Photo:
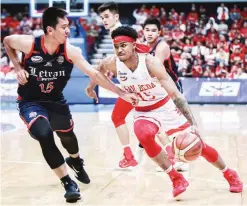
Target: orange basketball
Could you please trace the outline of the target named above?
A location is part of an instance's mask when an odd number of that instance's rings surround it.
[[[201,139],[195,134],[193,133],[181,133],[175,137],[172,143],[173,153],[174,151],[175,157],[175,158],[181,161],[185,162],[189,162],[195,160],[201,155],[202,147]]]

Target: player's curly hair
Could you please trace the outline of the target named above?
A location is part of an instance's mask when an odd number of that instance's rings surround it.
[[[143,25],[143,27],[144,29],[146,25],[152,24],[156,25],[159,31],[161,30],[161,22],[156,18],[150,18],[146,19],[146,20]]]
[[[136,30],[129,26],[121,26],[119,27],[113,31],[111,35],[112,39],[113,39],[118,36],[127,36],[133,38],[135,41],[138,37],[138,35],[136,31]]]

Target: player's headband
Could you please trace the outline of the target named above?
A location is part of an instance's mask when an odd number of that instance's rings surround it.
[[[122,42],[128,42],[132,43],[137,41],[136,40],[128,36],[118,36],[113,39],[113,43],[116,44]],[[148,53],[150,49],[147,45],[136,43],[136,47],[135,49],[137,53]]]
[[[113,39],[113,43],[116,44],[122,42],[130,42],[131,43],[136,42],[136,40],[128,36],[117,36]]]

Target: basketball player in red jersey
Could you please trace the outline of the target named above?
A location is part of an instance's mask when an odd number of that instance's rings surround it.
[[[35,38],[30,35],[15,35],[7,36],[4,40],[4,44],[9,57],[13,63],[15,68],[19,85],[18,90],[18,105],[21,118],[26,123],[30,135],[40,144],[44,158],[50,167],[61,181],[64,187],[66,192],[64,196],[67,202],[74,202],[80,199],[81,195],[78,185],[72,180],[68,174],[63,156],[55,144],[53,132],[55,131],[59,137],[64,148],[68,151],[69,155],[65,162],[75,171],[77,179],[83,183],[87,184],[91,181],[83,167],[83,160],[79,155],[79,148],[77,139],[73,131],[73,122],[67,102],[63,95],[63,91],[71,75],[74,65],[103,87],[117,94],[128,101],[132,101],[137,100],[136,95],[132,94],[128,94],[117,87],[102,74],[94,69],[83,57],[80,49],[66,42],[70,32],[69,27],[69,22],[66,16],[67,14],[64,10],[54,7],[50,7],[44,11],[42,19],[43,23],[43,28],[45,35]],[[16,55],[16,50],[21,51],[24,57],[21,64]]]
[[[119,168],[128,168],[133,167],[137,165],[137,161],[135,160],[134,156],[130,147],[129,135],[129,131],[126,125],[125,118],[130,112],[133,108],[133,105],[120,98],[118,98],[115,104],[112,114],[112,120],[116,129],[119,139],[123,147],[124,153],[123,151],[124,157],[119,163]],[[98,8],[98,11],[102,20],[104,27],[112,33],[115,29],[122,25],[119,20],[119,13],[117,4],[113,2],[109,2],[102,5]],[[90,84],[86,90],[87,95],[92,98],[95,98],[97,103],[97,94],[91,89],[95,87],[95,84]],[[149,52],[149,48],[144,45],[138,44],[137,49],[138,53],[145,53]],[[140,143],[139,145],[137,154],[139,163],[142,158],[143,154],[143,148]]]
[[[155,137],[162,127],[168,136],[176,137],[179,133],[184,132],[193,133],[197,132],[197,124],[187,102],[184,97],[179,91],[171,78],[167,73],[165,68],[158,58],[149,55],[136,53],[137,32],[133,28],[126,26],[121,26],[114,30],[111,35],[114,45],[116,55],[106,58],[98,65],[98,70],[103,73],[110,71],[116,75],[122,87],[127,91],[137,94],[139,99],[139,104],[135,107],[134,124],[134,131],[138,139],[143,146],[148,156],[160,166],[169,176],[173,184],[173,196],[175,197],[184,192],[189,184],[182,175],[175,170],[171,164],[165,152],[155,141]],[[224,177],[228,182],[230,186],[230,192],[238,193],[243,191],[243,185],[236,172],[228,168],[217,151],[202,140],[203,147],[201,156],[214,166],[222,171]]]

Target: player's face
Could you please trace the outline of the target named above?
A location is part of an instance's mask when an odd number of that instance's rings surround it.
[[[150,43],[154,43],[160,35],[160,31],[159,31],[157,26],[154,24],[149,24],[145,26],[144,29],[144,36],[147,42]]]
[[[123,62],[131,58],[134,53],[135,47],[135,43],[123,42],[119,42],[121,43],[114,44],[115,52],[119,59]]]
[[[108,30],[115,26],[119,19],[119,14],[117,14],[113,12],[112,13],[109,9],[107,10],[103,11],[105,12],[100,13],[100,16],[103,24],[105,28],[106,29]]]
[[[58,20],[58,24],[57,24],[55,29],[52,30],[52,36],[61,44],[65,43],[65,42],[69,35],[70,34],[69,23],[68,19],[65,17],[64,19],[60,18]]]

